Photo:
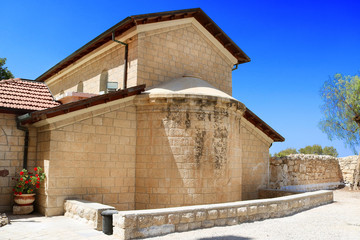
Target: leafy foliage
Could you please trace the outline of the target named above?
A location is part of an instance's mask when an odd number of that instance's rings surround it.
[[[281,157],[286,156],[292,154],[298,154],[296,153],[307,154],[326,155],[328,155],[336,157],[338,156],[338,154],[337,150],[333,147],[326,147],[322,148],[322,146],[321,146],[317,144],[310,146],[310,145],[303,148],[300,148],[298,151],[294,148],[288,148],[284,150],[274,154],[275,157]]]
[[[321,155],[323,154],[323,150],[321,146],[316,144],[312,146],[306,146],[305,148],[301,148],[299,149],[299,153],[306,154],[312,154]]]
[[[6,62],[6,58],[0,58],[0,80],[14,78],[14,75],[6,68],[8,67],[4,67],[4,66]]]
[[[346,146],[349,146],[356,154],[357,152],[355,148],[359,145],[360,141],[359,128],[360,130],[360,79],[358,75],[350,76],[344,76],[340,74],[336,74],[334,77],[325,82],[321,91],[321,96],[324,102],[321,108],[324,115],[324,117],[319,124],[321,130],[327,134],[330,140],[336,139],[343,140]]]
[[[284,150],[283,150],[278,153],[275,153],[274,156],[277,157],[281,157],[286,156],[292,154],[296,154],[298,153],[296,149],[294,148],[288,148]]]
[[[44,180],[46,176],[41,167],[35,167],[34,169],[34,173],[28,172],[28,170],[24,169],[20,172],[18,178],[14,179],[16,182],[15,186],[13,189],[14,194],[20,194],[18,195],[34,193],[34,190],[39,188],[40,187],[40,183]]]
[[[336,157],[338,157],[338,153],[336,149],[333,147],[324,147],[323,150],[323,155],[328,155]]]

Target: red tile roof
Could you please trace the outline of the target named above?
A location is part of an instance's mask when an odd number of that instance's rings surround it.
[[[29,110],[27,111],[41,110],[61,105],[54,100],[52,95],[48,87],[44,83],[27,80],[23,80],[19,78],[14,79],[2,80],[0,82],[0,108],[4,109],[21,110]]]

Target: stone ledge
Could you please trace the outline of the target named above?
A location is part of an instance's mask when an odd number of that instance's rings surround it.
[[[141,210],[127,211],[123,211],[113,215],[114,235],[121,239],[143,238],[148,237],[158,236],[174,232],[181,232],[201,228],[238,224],[246,222],[285,216],[321,205],[333,202],[333,191],[322,190],[314,192],[302,193],[294,195],[268,199],[264,199],[234,202],[208,205],[201,205],[171,208]]]
[[[106,210],[115,210],[115,208],[111,206],[84,200],[66,200],[64,204],[64,208],[65,212],[64,216],[73,218],[91,225],[92,226],[97,230],[101,231],[102,229],[102,218],[101,213]]]

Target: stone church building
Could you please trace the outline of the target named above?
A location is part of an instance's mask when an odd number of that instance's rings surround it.
[[[47,175],[47,179],[38,193],[36,202],[38,211],[47,216],[63,214],[64,199],[82,199],[111,205],[120,210],[143,209],[226,202],[258,198],[258,188],[266,187],[269,180],[269,148],[273,142],[284,141],[283,137],[240,102],[232,97],[232,71],[237,65],[251,61],[248,56],[200,9],[183,10],[133,16],[126,18],[91,41],[57,64],[32,82],[19,79],[0,81],[0,88],[26,89],[13,96],[6,90],[1,92],[0,103],[0,149],[0,170],[9,170],[0,180],[0,211],[10,209],[12,204],[11,188],[11,177],[24,166],[43,166]],[[23,143],[27,142],[26,152]]]

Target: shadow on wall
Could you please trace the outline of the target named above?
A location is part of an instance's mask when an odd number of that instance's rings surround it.
[[[224,236],[214,237],[202,238],[197,239],[199,240],[250,240],[254,238],[243,237],[228,235],[230,236]]]

